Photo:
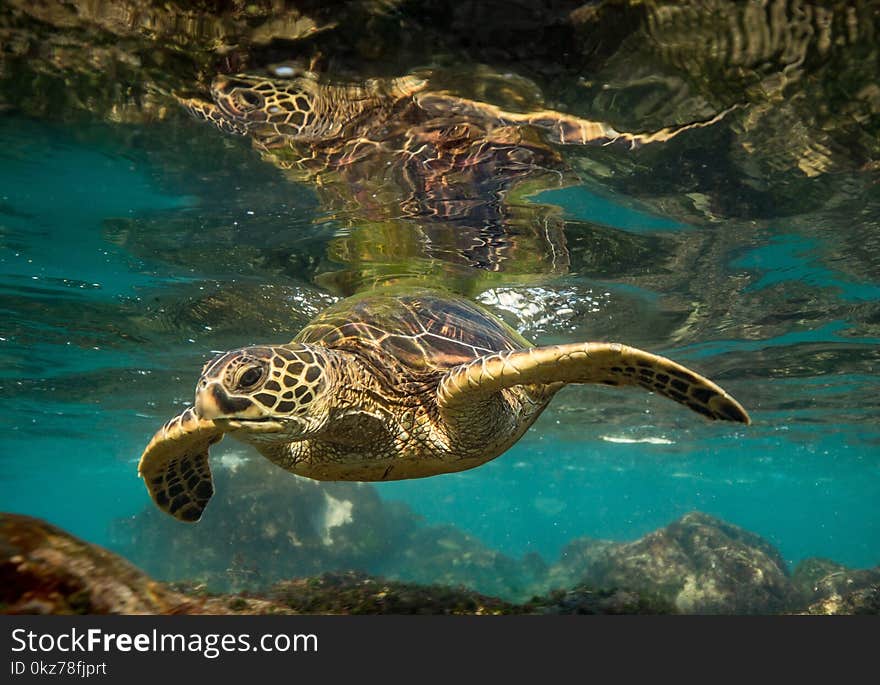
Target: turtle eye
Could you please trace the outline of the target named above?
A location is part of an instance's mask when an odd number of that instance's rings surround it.
[[[252,367],[244,372],[239,379],[238,386],[241,389],[249,389],[254,387],[262,380],[264,373],[264,369],[260,365],[255,367]]]
[[[262,107],[263,103],[263,99],[261,95],[253,91],[241,91],[236,93],[237,99],[243,109],[256,109]]]

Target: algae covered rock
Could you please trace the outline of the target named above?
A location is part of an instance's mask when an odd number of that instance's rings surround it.
[[[245,595],[210,595],[198,584],[188,584],[175,589],[154,580],[122,558],[104,549],[81,540],[39,519],[15,514],[0,514],[0,613],[23,614],[283,614],[310,613],[475,614],[523,613],[518,606],[462,588],[421,585],[390,581],[357,573],[326,574],[319,577],[291,580],[280,583],[266,593]]]
[[[266,592],[271,585],[289,579],[355,571],[405,584],[459,586],[517,603],[561,588],[567,595],[553,594],[539,610],[569,613],[668,613],[775,613],[807,606],[808,600],[799,601],[779,552],[758,536],[705,514],[692,513],[630,544],[584,538],[568,544],[559,562],[551,566],[538,557],[518,559],[491,548],[454,526],[428,525],[408,507],[381,499],[372,484],[318,483],[284,474],[264,460],[245,460],[222,467],[216,469],[217,495],[198,526],[184,526],[151,507],[116,527],[116,548],[159,579],[199,583],[212,592]]]
[[[0,513],[0,603],[3,613],[47,614],[121,614],[186,613],[192,603],[190,599],[163,586],[123,559],[97,546],[87,543],[44,521],[28,516]]]
[[[305,613],[380,614],[401,614],[488,615],[523,613],[522,607],[460,587],[413,584],[373,577],[364,574],[350,572],[324,574],[317,578],[297,579],[277,584],[268,594],[273,601]]]
[[[583,580],[599,562],[605,561],[614,550],[622,545],[622,543],[588,537],[579,537],[569,542],[563,549],[557,562],[548,569],[546,579],[547,587],[554,589],[573,587]]]
[[[158,613],[203,614],[611,614],[719,613],[775,613],[792,611],[794,590],[772,547],[758,537],[703,514],[692,514],[631,544],[596,544],[584,558],[589,560],[586,581],[518,603],[485,594],[461,585],[405,582],[351,570],[285,579],[265,589],[223,594],[210,593],[204,583],[193,581],[170,585],[156,581],[117,555],[81,540],[39,519],[13,514],[0,514],[0,612],[24,614],[154,614]],[[802,592],[825,592],[800,612],[812,614],[880,614],[880,587],[877,570],[852,571],[826,560],[807,560],[795,573],[795,583]],[[536,574],[539,568],[526,559],[522,562]]]
[[[533,598],[528,604],[532,612],[537,613],[568,615],[590,615],[673,614],[678,612],[674,604],[665,598],[634,590],[620,589],[598,589],[585,584],[581,584],[569,590],[553,590],[545,596]]]
[[[831,560],[820,558],[807,558],[798,564],[792,575],[792,582],[802,604],[807,606],[806,613],[827,615],[832,614],[880,614],[880,566],[870,569],[852,569]]]
[[[880,585],[875,583],[874,585],[840,595],[836,594],[822,599],[810,605],[804,613],[815,615],[880,615]]]
[[[686,515],[671,524],[632,543],[596,545],[592,540],[582,556],[585,561],[581,576],[583,581],[595,587],[633,589],[670,601],[681,613],[777,613],[793,606],[794,594],[785,563],[778,551],[766,541],[756,535],[703,513],[694,512]]]

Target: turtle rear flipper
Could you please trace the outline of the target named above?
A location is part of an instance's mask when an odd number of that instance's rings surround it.
[[[588,342],[500,352],[484,356],[450,370],[438,386],[438,402],[443,410],[450,411],[470,405],[503,389],[519,385],[537,384],[596,383],[614,386],[635,385],[668,397],[711,419],[750,423],[749,415],[738,402],[718,385],[681,365],[666,358],[621,344]]]
[[[192,409],[188,408],[184,412],[167,422],[154,436],[144,451],[138,466],[139,475],[143,478],[151,496],[158,507],[181,521],[194,522],[199,520],[206,505],[213,494],[213,484],[208,459],[210,446],[220,441],[224,433],[211,421],[197,417]]]

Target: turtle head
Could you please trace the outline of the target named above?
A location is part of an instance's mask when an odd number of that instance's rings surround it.
[[[332,371],[327,351],[313,346],[293,343],[279,346],[262,345],[238,349],[222,354],[205,365],[197,386],[194,409],[197,415],[249,442],[286,442],[304,439],[322,429],[329,420]]]
[[[274,132],[289,139],[311,139],[319,135],[326,136],[328,124],[334,123],[316,115],[318,102],[322,97],[322,87],[314,78],[303,76],[292,79],[274,79],[243,74],[217,76],[211,84],[211,96],[222,114],[228,119],[253,129],[263,125],[270,126]]]
[[[284,78],[245,74],[221,75],[214,78],[210,87],[211,103],[197,98],[176,98],[197,118],[208,121],[226,132],[251,135],[258,146],[268,149],[283,147],[293,143],[313,143],[334,140],[371,112],[379,111],[425,88],[428,83],[423,79],[412,75],[389,79],[371,79],[363,83],[342,85],[321,82],[311,71],[292,71],[292,78]]]

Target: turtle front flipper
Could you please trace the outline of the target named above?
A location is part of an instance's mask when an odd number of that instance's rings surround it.
[[[587,342],[500,352],[484,356],[450,370],[438,386],[438,401],[442,409],[448,412],[467,407],[504,389],[519,385],[545,385],[575,383],[598,383],[612,386],[635,385],[668,397],[711,419],[750,423],[750,419],[744,408],[723,389],[711,381],[669,359],[618,343],[591,343]]]
[[[422,109],[430,112],[449,113],[486,119],[502,125],[521,125],[532,126],[545,131],[552,142],[567,145],[609,144],[618,141],[627,141],[633,147],[656,142],[666,142],[689,130],[711,126],[719,122],[728,114],[743,105],[736,104],[707,119],[695,121],[686,124],[668,127],[650,133],[634,133],[618,131],[607,123],[585,119],[553,110],[543,110],[523,113],[506,111],[494,105],[458,97],[445,93],[427,93],[414,96],[416,101]]]
[[[735,105],[706,120],[700,120],[681,125],[668,127],[650,133],[634,133],[617,131],[606,123],[591,121],[553,111],[547,111],[524,114],[506,113],[506,121],[522,123],[540,128],[551,134],[553,142],[570,145],[608,144],[620,141],[628,142],[632,148],[656,142],[666,142],[689,130],[708,127],[717,123],[740,105]]]
[[[139,475],[143,478],[151,496],[158,507],[181,521],[194,522],[199,520],[206,505],[213,494],[213,484],[208,459],[210,446],[220,441],[224,434],[212,421],[198,418],[191,407],[168,421],[153,437],[141,457],[138,468]]]

